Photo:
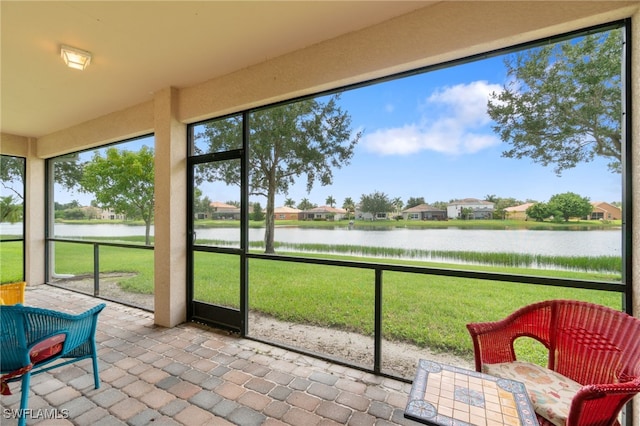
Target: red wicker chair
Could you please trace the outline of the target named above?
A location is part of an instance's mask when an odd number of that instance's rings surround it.
[[[501,321],[469,324],[467,326],[473,340],[476,371],[487,371],[487,364],[512,363],[517,360],[513,343],[519,337],[528,336],[542,343],[548,350],[548,368],[582,385],[571,401],[565,426],[609,426],[619,424],[617,418],[624,405],[640,391],[640,320],[624,313],[606,307],[580,301],[552,300],[529,305],[516,311]],[[538,413],[538,419],[541,425],[554,425]]]

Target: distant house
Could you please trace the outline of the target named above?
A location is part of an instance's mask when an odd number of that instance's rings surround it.
[[[375,220],[385,220],[389,219],[392,214],[391,212],[377,212],[375,215],[369,212],[364,212],[359,209],[359,206],[356,206],[355,215],[356,220],[366,220],[370,221]]]
[[[240,208],[235,206],[220,202],[215,202],[211,202],[210,205],[213,211],[211,218],[216,220],[225,219],[231,219],[240,220]]]
[[[505,219],[520,220],[528,220],[529,218],[526,212],[528,208],[536,203],[526,203],[516,206],[508,207],[504,209],[505,215]]]
[[[118,214],[113,211],[115,210],[109,209],[101,209],[103,210],[99,210],[99,218],[103,220],[126,220],[126,215],[124,214]]]
[[[286,206],[276,207],[274,210],[274,220],[298,220],[302,219],[303,212],[299,209]]]
[[[402,211],[402,215],[404,220],[447,220],[447,211],[438,209],[428,204],[421,204]]]
[[[326,205],[303,211],[301,216],[305,219],[310,220],[316,220],[320,219],[325,220],[340,220],[344,218],[347,214],[347,210],[340,208],[336,208]]]
[[[493,217],[494,203],[473,198],[465,198],[467,199],[455,200],[447,205],[447,215],[449,219],[458,218],[462,219],[463,209],[468,209],[469,213],[465,219],[490,219]]]
[[[618,220],[622,219],[622,213],[621,209],[611,204],[604,202],[595,201],[591,202],[593,209],[589,217],[590,220]]]

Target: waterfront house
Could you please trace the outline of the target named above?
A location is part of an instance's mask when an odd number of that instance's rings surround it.
[[[455,200],[447,205],[447,217],[450,219],[490,219],[493,217],[494,203],[473,198],[464,198],[466,199]]]
[[[347,214],[347,210],[341,208],[337,208],[325,205],[306,210],[301,213],[304,219],[311,220],[330,220],[337,221],[341,220],[345,218]]]
[[[216,201],[209,204],[212,210],[212,219],[218,220],[223,219],[229,219],[240,220],[240,208],[226,203]]]
[[[292,207],[284,206],[274,208],[274,220],[300,220],[303,214],[302,210]]]
[[[599,201],[591,202],[593,209],[588,219],[593,220],[620,220],[622,217],[622,210],[618,207],[606,202]]]
[[[426,204],[421,204],[402,211],[402,215],[404,220],[447,220],[447,211],[445,210],[438,209],[430,205],[425,203]]]
[[[358,220],[372,221],[375,220],[389,220],[393,216],[393,212],[378,212],[374,214],[370,212],[364,212],[359,209],[359,206],[356,206],[355,214],[355,218]]]
[[[516,206],[508,207],[504,209],[505,215],[504,219],[521,220],[528,220],[528,216],[526,210],[535,203],[526,203]]]

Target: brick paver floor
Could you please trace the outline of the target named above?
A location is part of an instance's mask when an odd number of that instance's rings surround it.
[[[100,314],[97,335],[101,384],[100,389],[94,389],[90,360],[85,360],[31,377],[28,425],[116,425],[292,425],[301,426],[338,424],[361,425],[418,425],[403,417],[410,384],[382,377],[239,337],[223,331],[188,323],[172,328],[154,326],[152,313],[111,302],[105,302],[108,307]],[[28,287],[25,298],[27,305],[79,313],[103,301],[55,287],[42,285]],[[0,424],[7,426],[18,424],[11,411],[19,408],[20,382],[10,383],[13,395],[0,397]]]

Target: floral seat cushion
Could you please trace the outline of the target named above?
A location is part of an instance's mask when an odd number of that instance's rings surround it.
[[[488,364],[483,365],[483,372],[498,377],[512,379],[523,383],[527,390],[536,413],[557,426],[565,426],[572,399],[582,386],[578,383],[564,376],[546,368],[527,362],[516,361],[508,363]]]

